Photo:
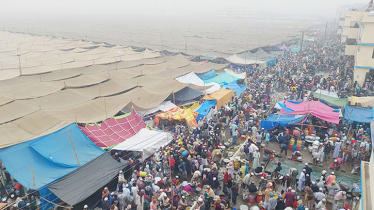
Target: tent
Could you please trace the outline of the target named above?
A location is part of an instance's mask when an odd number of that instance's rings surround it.
[[[312,94],[316,97],[319,97],[320,93],[322,95],[328,96],[334,98],[339,98],[339,97],[336,92],[332,92],[325,90],[318,89]],[[317,95],[314,95],[315,94]]]
[[[198,122],[199,120],[204,118],[209,112],[212,106],[215,106],[216,102],[216,100],[210,100],[212,101],[207,100],[202,104],[201,104],[200,108],[196,111],[198,114],[198,116],[196,120]]]
[[[143,152],[143,160],[152,155],[161,147],[162,147],[170,143],[173,139],[172,135],[170,133],[145,129],[141,129],[139,133],[114,147],[113,150],[119,150],[124,151],[122,150],[131,151],[136,151]]]
[[[221,88],[221,89],[209,95],[205,95],[203,99],[208,100],[217,100],[217,105],[216,103],[217,109],[218,109],[225,105],[226,103],[231,101],[232,97],[233,93],[234,94],[233,90],[229,90],[224,88]]]
[[[229,83],[225,83],[221,86],[224,88],[232,90],[236,93],[237,96],[239,96],[245,91],[246,87],[246,85],[239,86],[237,82],[238,81],[234,81]]]
[[[225,72],[231,75],[241,79],[245,79],[246,75],[246,73],[244,72],[239,74],[232,71],[233,70],[228,69],[224,69]]]
[[[212,70],[208,72],[203,74],[198,75],[199,78],[203,80],[207,80],[212,78],[216,76],[216,74],[215,70]]]
[[[346,121],[350,121],[350,122],[354,121],[362,123],[369,123],[374,120],[373,117],[374,108],[363,108],[350,106],[346,106],[344,112],[345,110],[345,115],[344,117]]]
[[[72,206],[77,204],[83,201],[87,198],[112,180],[116,178],[119,171],[124,169],[125,165],[113,159],[111,155],[107,152],[106,152],[92,160],[83,166],[70,173],[53,183],[48,185],[48,189],[53,192],[56,196],[68,204]]]
[[[71,172],[95,158],[105,152],[97,146],[80,130],[76,124],[71,124],[51,134],[12,146],[0,150],[0,158],[10,174],[21,184],[26,187],[40,190],[41,196],[48,200],[53,200],[57,199],[49,190],[43,187]],[[52,205],[48,205],[44,199],[41,199],[42,205],[46,209]],[[74,149],[73,150],[72,141],[74,145]]]
[[[190,109],[182,109],[179,107],[173,107],[175,108],[171,109],[170,110],[156,115],[154,119],[155,123],[155,127],[156,126],[159,124],[159,120],[162,119],[173,120],[177,120],[181,121],[182,120],[186,120],[186,121],[190,126],[195,127],[197,126],[196,118],[198,117],[198,113],[194,112]]]
[[[313,95],[315,98],[319,98],[324,101],[325,101],[327,105],[337,107],[341,107],[347,105],[348,101],[348,99],[346,98],[337,98],[321,94],[314,92]]]
[[[210,88],[202,92],[206,93],[204,94],[209,94],[219,89],[221,87],[216,83],[211,83],[207,84],[201,79],[193,72],[191,72],[187,74],[179,77],[175,78],[176,80],[182,83],[188,84],[192,84],[197,86],[206,87],[212,86]],[[214,71],[213,69],[212,71]]]
[[[164,101],[159,105],[153,108],[143,111],[136,111],[139,115],[140,116],[144,116],[155,113],[155,112],[162,111],[167,111],[175,107],[176,107],[176,105],[170,101]],[[121,111],[121,112],[126,113],[130,112],[133,110],[129,108],[123,108]]]
[[[142,120],[135,110],[134,108],[130,113],[123,115],[111,118],[104,121],[100,124],[91,124],[84,126],[78,126],[97,146],[106,148],[120,143],[131,137],[137,133],[141,129],[146,127],[146,124]]]
[[[263,60],[267,62],[267,66],[272,67],[276,65],[277,61],[278,60],[274,57],[270,57],[266,59]]]
[[[360,103],[362,107],[374,106],[374,97],[349,97],[348,100],[352,106],[356,104],[356,103]]]
[[[182,102],[191,100],[199,97],[200,96],[204,95],[205,94],[201,91],[198,91],[188,87],[186,87],[181,90],[177,92],[174,93],[174,97],[175,101]],[[172,97],[171,95],[170,97]]]
[[[279,47],[280,50],[289,51],[291,50],[286,46],[287,45],[283,42]]]
[[[307,101],[301,102],[286,100],[288,101],[285,101],[284,105],[280,104],[282,108],[281,113],[283,114],[294,115],[298,115],[311,114],[323,120],[334,123],[338,124],[339,122],[339,110],[335,109],[332,108],[326,105],[319,101]]]
[[[233,81],[240,80],[240,78],[234,76],[225,72],[226,73],[224,73],[217,75],[214,77],[207,80],[204,80],[204,82],[208,84],[208,83],[212,83],[212,82],[220,84],[225,83],[229,83]]]
[[[263,128],[266,130],[272,129],[278,125],[282,126],[283,127],[287,126],[287,125],[299,123],[305,119],[306,115],[276,115],[270,114],[267,120],[262,120],[261,123],[261,128]]]

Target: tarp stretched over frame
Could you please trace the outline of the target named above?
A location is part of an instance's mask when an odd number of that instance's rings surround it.
[[[215,106],[216,102],[216,100],[210,100],[212,101],[207,100],[202,104],[201,104],[200,108],[196,111],[198,114],[197,122],[202,119],[207,115],[208,115],[209,112],[212,106]]]
[[[114,160],[108,152],[106,152],[92,160],[83,166],[61,178],[47,187],[59,198],[68,204],[72,206],[77,204],[82,201],[83,201],[112,180],[117,176],[119,171],[124,169],[125,165]]]
[[[156,115],[154,119],[155,123],[155,127],[156,126],[160,123],[159,122],[160,119],[175,120],[181,121],[182,120],[186,120],[186,121],[190,126],[195,127],[197,126],[196,118],[198,117],[198,113],[194,112],[190,109],[182,109],[179,107],[173,107],[175,108],[171,109],[170,110]]]
[[[334,109],[326,105],[319,101],[310,101],[298,102],[287,100],[284,105],[287,107],[283,108],[283,106],[281,111],[283,114],[294,115],[300,115],[309,114],[309,113],[323,120],[334,123],[338,124],[339,122],[339,110]]]
[[[0,158],[11,175],[22,185],[29,188],[34,188],[33,177],[35,182],[35,188],[38,189],[54,181],[78,168],[78,164],[75,152],[81,166],[102,154],[104,151],[98,147],[86,136],[79,130],[78,126],[74,124],[70,124],[70,125],[51,134],[13,146],[5,148],[0,150]],[[74,152],[71,140],[73,141],[75,150]],[[31,171],[31,166],[33,169],[33,174]],[[23,154],[21,155],[13,155],[15,154]]]
[[[134,108],[129,114],[124,115],[104,120],[100,125],[98,124],[86,125],[85,127],[79,126],[79,127],[97,146],[102,147],[110,147],[114,145],[118,144],[133,136],[137,133],[143,128],[146,128],[146,124],[142,120],[135,110]]]
[[[267,120],[262,120],[261,123],[261,128],[263,128],[266,130],[272,129],[278,125],[284,127],[288,125],[298,123],[302,121],[305,117],[305,115],[276,115],[270,114]]]
[[[337,107],[341,107],[347,105],[348,101],[348,99],[346,98],[340,99],[342,98],[337,98],[325,95],[320,94],[316,92],[314,92],[313,95],[316,99],[317,97],[319,98],[327,103],[327,105]]]
[[[208,100],[217,100],[217,105],[216,103],[217,109],[221,108],[221,106],[224,106],[227,102],[231,101],[232,95],[234,94],[233,90],[229,90],[224,88],[221,88],[221,89],[209,95],[205,95],[203,99]]]
[[[373,115],[374,109],[372,108],[364,108],[349,106],[345,106],[345,120],[348,121],[352,122],[354,121],[362,123],[369,123],[374,120],[373,118],[374,114]]]
[[[141,129],[136,135],[130,138],[125,141],[114,147],[113,146],[113,150],[137,151],[139,151],[143,152],[143,160],[152,155],[156,152],[157,149],[166,145],[172,141],[173,139],[172,135],[170,133],[145,129]]]
[[[237,82],[238,81],[234,81],[227,84],[228,83],[225,83],[223,84],[222,87],[228,89],[232,90],[237,94],[235,95],[239,96],[245,91],[246,87],[246,85],[239,86]]]
[[[361,104],[362,107],[374,106],[374,97],[349,97],[348,100],[349,101],[351,105],[355,105],[357,103]]]

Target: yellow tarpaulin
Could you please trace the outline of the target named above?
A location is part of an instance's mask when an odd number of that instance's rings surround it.
[[[232,97],[234,93],[233,90],[226,89],[224,88],[219,89],[221,90],[216,91],[209,95],[205,95],[203,99],[208,100],[217,100],[217,108],[221,108],[221,106],[224,106],[227,102],[231,101]]]
[[[197,102],[193,103],[190,107],[187,107],[183,106],[183,109],[188,109],[195,110],[198,106],[199,108],[200,103],[199,105],[199,102]]]
[[[355,103],[360,104],[361,104],[362,107],[373,106],[374,106],[374,97],[349,97],[348,100],[350,103],[350,105],[354,106],[357,104]]]
[[[190,109],[182,109],[179,107],[175,107],[171,109],[170,110],[156,115],[154,121],[156,127],[159,123],[159,119],[176,120],[180,121],[182,120],[186,120],[186,121],[190,126],[195,127],[197,126],[196,118],[198,117],[198,113],[194,112]]]

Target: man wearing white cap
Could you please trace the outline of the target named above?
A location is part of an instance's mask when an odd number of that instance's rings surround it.
[[[316,201],[316,206],[323,198],[324,200],[326,196],[325,195],[323,192],[323,188],[319,188],[319,191],[315,193],[314,194]]]
[[[84,210],[88,210],[88,205],[84,205],[84,209],[83,207]]]
[[[187,206],[188,208],[187,200],[186,202],[185,196],[181,196],[183,197],[180,199],[178,204],[183,207],[184,210]]]
[[[298,185],[297,189],[301,192],[304,188],[305,187],[306,173],[306,169],[302,169],[304,170],[300,173],[298,184]]]

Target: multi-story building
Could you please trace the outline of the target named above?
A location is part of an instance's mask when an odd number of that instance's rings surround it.
[[[374,79],[374,12],[364,12],[362,19],[362,24],[359,29],[358,33],[357,46],[357,50],[355,58],[355,63],[354,80],[358,82],[359,85],[363,85],[363,84],[369,75]]]

